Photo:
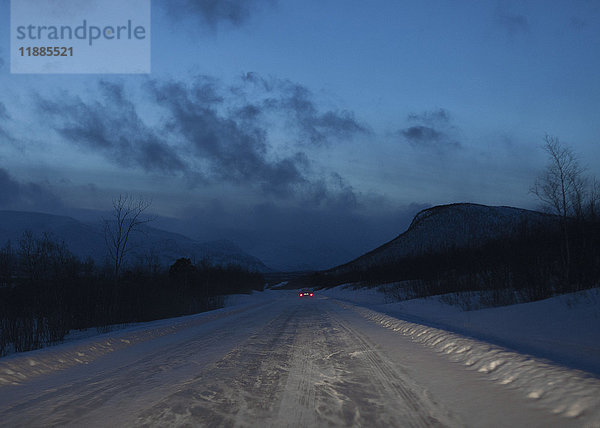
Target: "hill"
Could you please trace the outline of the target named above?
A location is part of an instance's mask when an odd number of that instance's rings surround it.
[[[532,230],[548,223],[553,217],[547,214],[524,209],[502,206],[489,206],[467,203],[448,204],[423,210],[416,215],[407,230],[392,240],[346,264],[334,268],[329,271],[337,273],[357,268],[362,269],[396,261],[402,258],[420,256],[426,254],[438,253],[454,248],[469,248],[476,247],[496,238],[505,237]]]
[[[245,253],[232,242],[224,240],[205,242],[196,241],[183,235],[150,227],[146,227],[131,238],[130,247],[129,262],[133,263],[146,257],[151,253],[156,256],[161,265],[166,266],[172,264],[177,258],[187,257],[197,262],[204,260],[217,265],[236,264],[253,271],[266,272],[271,270],[257,258]],[[0,211],[0,246],[10,239],[12,246],[17,247],[24,231],[29,230],[36,236],[40,236],[44,233],[49,233],[55,240],[64,241],[70,251],[83,259],[90,257],[98,264],[102,264],[106,261],[107,252],[102,223],[84,223],[70,217],[33,212]]]

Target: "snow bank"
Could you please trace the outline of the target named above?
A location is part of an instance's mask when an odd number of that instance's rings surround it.
[[[19,384],[24,382],[31,378],[77,365],[87,364],[109,353],[137,344],[191,328],[212,321],[233,315],[264,305],[276,297],[276,293],[267,291],[263,293],[254,293],[250,295],[236,295],[227,297],[225,308],[193,315],[138,324],[108,333],[94,335],[90,337],[76,339],[74,334],[74,340],[61,344],[25,353],[13,354],[0,359],[0,385]]]
[[[382,292],[375,288],[355,288],[350,284],[345,284],[333,288],[327,289],[317,290],[315,294],[334,298],[340,300],[346,300],[357,304],[369,306],[386,304],[391,302],[389,300]]]
[[[390,303],[390,299],[375,289],[355,289],[341,286],[328,290],[322,290],[320,294],[361,305],[397,318],[454,332],[542,358],[570,367],[587,371],[600,377],[600,288],[555,297],[535,302],[469,311],[464,311],[459,307],[445,303],[447,296],[437,296]]]
[[[322,290],[320,294],[337,299],[339,304],[352,309],[368,319],[405,336],[485,376],[492,381],[518,391],[528,398],[554,413],[573,418],[584,414],[592,420],[600,420],[600,380],[591,373],[600,374],[600,288],[535,302],[466,312],[457,306],[446,304],[441,296],[390,303],[385,294],[374,289],[355,289],[344,285],[328,290]],[[584,367],[586,371],[574,369],[559,365],[553,362],[565,363],[573,367]]]
[[[600,420],[600,381],[585,372],[565,368],[522,354],[512,352],[500,347],[443,330],[402,320],[366,308],[340,303],[353,309],[366,318],[401,334],[438,352],[447,356],[453,361],[460,363],[487,376],[490,380],[517,390],[529,399],[535,400],[539,405],[565,417],[574,418],[584,414],[592,420]]]

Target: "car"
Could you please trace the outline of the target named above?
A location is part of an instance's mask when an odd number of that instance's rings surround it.
[[[309,290],[303,290],[299,292],[299,297],[313,297],[313,291]]]

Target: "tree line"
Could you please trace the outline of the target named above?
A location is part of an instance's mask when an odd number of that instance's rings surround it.
[[[570,270],[568,275],[563,266],[564,258],[563,229],[558,220],[537,228],[491,240],[479,246],[446,249],[442,251],[383,261],[375,265],[351,268],[343,271],[336,270],[318,272],[292,280],[291,287],[311,286],[326,288],[344,284],[359,286],[376,287],[393,284],[393,293],[400,299],[416,298],[443,294],[482,291],[489,293],[491,306],[538,300],[558,294],[581,290],[597,286],[600,281],[600,221],[587,220],[582,223],[569,223],[571,253]]]
[[[31,350],[62,341],[71,330],[84,329],[96,327],[105,332],[114,325],[147,321],[190,314],[222,307],[225,295],[235,293],[247,293],[253,290],[262,290],[264,280],[261,273],[248,271],[238,266],[214,266],[205,260],[195,265],[188,259],[179,259],[168,269],[153,263],[145,263],[141,259],[137,264],[124,266],[122,259],[118,265],[97,266],[91,259],[81,260],[62,243],[47,234],[35,236],[27,230],[15,247],[9,240],[0,250],[0,356],[12,351],[18,352]]]

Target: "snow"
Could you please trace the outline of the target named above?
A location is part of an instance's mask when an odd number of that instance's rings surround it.
[[[193,426],[240,425],[281,426],[286,424],[310,426],[345,425],[384,426],[440,424],[450,426],[597,426],[600,422],[600,380],[586,371],[573,369],[475,337],[478,331],[505,341],[511,339],[511,329],[525,322],[515,340],[538,334],[537,341],[567,353],[574,349],[560,344],[568,338],[574,344],[587,343],[593,349],[586,356],[592,361],[597,350],[598,290],[523,305],[467,312],[434,298],[391,303],[386,295],[374,289],[339,288],[317,291],[313,299],[299,299],[294,290],[273,290],[229,297],[223,309],[195,315],[134,325],[107,333],[73,340],[64,344],[0,359],[0,421],[9,426],[73,425],[104,426],[108,417],[115,426],[141,425],[160,426],[177,424]],[[551,325],[532,322],[552,310]],[[568,337],[568,329],[578,327],[581,331]],[[541,333],[550,334],[548,343],[541,340]]]
[[[134,345],[180,332],[213,321],[231,316],[268,303],[277,296],[274,292],[267,291],[262,293],[226,296],[225,308],[193,315],[123,326],[110,326],[106,329],[112,331],[100,334],[96,328],[83,331],[74,331],[67,335],[65,342],[61,344],[25,353],[16,353],[0,359],[0,385],[15,385],[23,383],[35,377],[66,369],[75,366],[88,364],[107,354],[128,348]]]
[[[374,288],[364,288],[354,289],[350,286],[340,286],[329,290],[321,290],[319,294],[365,306],[380,312],[401,319],[443,329],[496,344],[521,352],[545,358],[570,367],[586,370],[600,377],[600,288],[558,296],[535,302],[469,311],[462,310],[459,306],[444,303],[457,299],[456,294],[392,302],[388,296]]]
[[[454,361],[487,376],[489,380],[518,390],[529,399],[535,400],[553,413],[574,418],[585,412],[593,414],[593,419],[600,420],[600,381],[597,376],[600,370],[600,288],[530,303],[469,311],[445,304],[441,297],[436,297],[389,303],[385,295],[373,289],[357,289],[341,286],[328,290],[322,290],[319,294],[338,299],[366,318],[430,348]],[[587,368],[594,373],[568,368],[555,362]],[[530,350],[547,358],[533,357],[523,350]]]

